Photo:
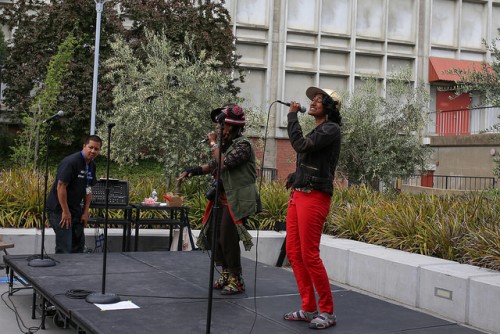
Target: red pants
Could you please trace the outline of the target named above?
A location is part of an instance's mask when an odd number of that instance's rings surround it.
[[[322,261],[320,257],[319,246],[324,224],[330,208],[331,198],[330,194],[314,190],[309,193],[298,191],[293,191],[289,201],[286,222],[286,251],[288,259],[291,264],[296,280],[298,288],[302,301],[302,310],[312,312],[317,310],[315,294],[315,289],[319,296],[318,304],[320,312],[326,312],[332,314],[334,310],[333,300],[328,277]]]

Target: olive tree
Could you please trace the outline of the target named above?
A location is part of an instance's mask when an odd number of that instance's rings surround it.
[[[408,177],[425,168],[426,161],[430,153],[430,148],[422,144],[421,136],[427,121],[426,109],[429,101],[429,96],[423,84],[415,85],[411,80],[411,73],[410,69],[405,69],[388,78],[385,94],[381,94],[380,82],[373,78],[365,78],[362,85],[358,86],[349,97],[345,97],[341,112],[343,119],[342,132],[343,136],[339,171],[347,175],[351,183],[366,183],[378,189],[379,180],[389,184],[393,179]]]
[[[111,44],[114,54],[104,63],[108,70],[108,79],[114,82],[113,97],[114,109],[104,118],[98,131],[101,135],[106,132],[107,123],[115,123],[116,127],[113,131],[111,158],[121,164],[137,163],[141,159],[154,159],[164,164],[167,176],[177,175],[180,169],[191,164],[199,164],[208,152],[200,142],[214,126],[210,118],[210,111],[228,102],[239,102],[226,86],[231,76],[231,72],[220,70],[218,60],[209,56],[203,51],[195,51],[189,39],[183,47],[174,46],[165,35],[146,32],[146,42],[142,47],[142,53],[146,56],[141,60],[134,56],[134,51],[120,36]]]

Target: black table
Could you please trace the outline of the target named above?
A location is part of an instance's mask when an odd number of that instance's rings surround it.
[[[123,210],[123,218],[108,218],[108,229],[110,224],[123,226],[122,245],[122,251],[130,251],[131,227],[133,220],[133,216],[132,212],[133,208],[131,205],[122,205],[108,204],[108,210]],[[105,222],[105,218],[101,217],[89,217],[88,224],[90,226],[104,226]],[[105,205],[97,204],[91,204],[90,208],[97,209],[99,210],[100,214],[104,213]]]
[[[177,250],[182,252],[183,236],[184,228],[187,229],[192,249],[196,249],[192,235],[188,214],[189,212],[189,207],[181,206],[175,207],[164,205],[145,205],[141,203],[130,204],[136,210],[134,219],[135,229],[134,251],[137,251],[138,245],[140,225],[145,225],[149,226],[156,225],[163,225],[168,226],[170,230],[169,245],[169,250],[171,248],[173,237],[173,228],[179,228],[179,238]],[[141,217],[141,213],[146,211],[151,211],[160,212],[161,218],[147,218]]]

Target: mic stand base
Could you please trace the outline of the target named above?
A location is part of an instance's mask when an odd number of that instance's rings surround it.
[[[86,297],[86,301],[89,303],[98,304],[111,304],[115,303],[120,302],[120,298],[118,295],[111,293],[91,293]]]
[[[45,258],[41,259],[41,258],[39,259],[34,259],[30,261],[29,261],[28,265],[32,267],[48,267],[55,266],[56,264],[54,260],[49,258]]]

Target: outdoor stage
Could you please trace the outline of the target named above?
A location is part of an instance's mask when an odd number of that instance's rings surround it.
[[[55,267],[28,267],[27,256],[14,255],[4,256],[4,263],[31,284],[35,290],[54,305],[64,315],[88,334],[93,333],[111,334],[118,333],[206,333],[210,257],[208,253],[199,251],[183,252],[152,252],[108,253],[107,260],[106,292],[118,294],[122,301],[130,301],[140,308],[133,309],[102,311],[96,306],[81,299],[72,299],[65,295],[68,290],[85,290],[102,292],[102,254],[85,254],[49,255],[58,262]],[[244,277],[246,282],[246,293],[232,296],[222,296],[214,289],[211,318],[211,333],[311,333],[307,323],[281,320],[283,313],[301,308],[293,273],[289,270],[265,265],[243,258]],[[335,327],[327,330],[336,333],[410,333],[471,334],[480,332],[411,309],[332,285],[338,323]]]

